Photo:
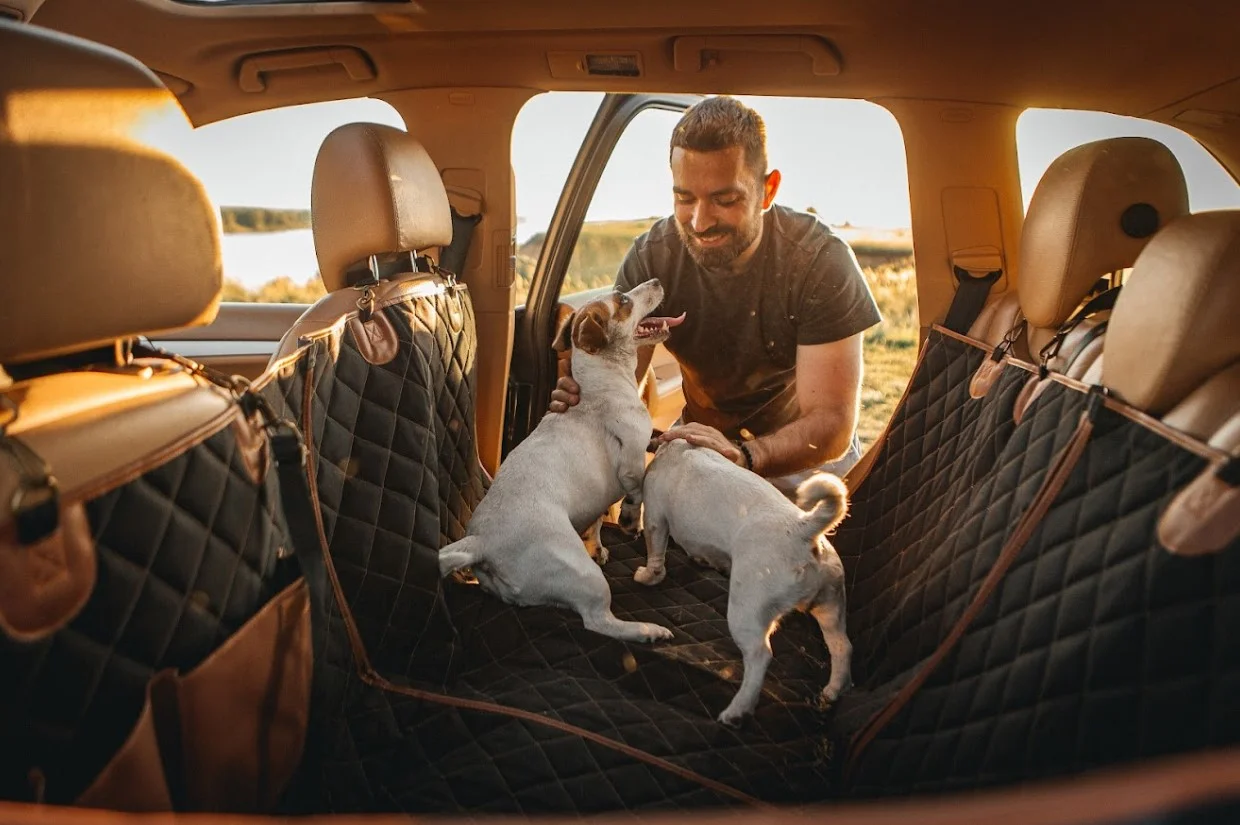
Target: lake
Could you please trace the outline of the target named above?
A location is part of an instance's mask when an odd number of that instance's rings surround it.
[[[253,289],[281,276],[287,276],[300,284],[316,277],[318,270],[311,229],[302,229],[281,232],[224,234],[222,238],[222,253],[224,277]]]

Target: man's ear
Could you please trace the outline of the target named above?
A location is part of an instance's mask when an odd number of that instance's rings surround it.
[[[770,172],[765,179],[763,187],[763,195],[762,210],[769,209],[774,200],[782,180],[781,172],[776,168]]]
[[[575,323],[573,340],[579,350],[592,354],[596,354],[606,346],[607,340],[606,330],[599,322],[593,313],[585,312]]]
[[[561,324],[555,337],[552,344],[553,350],[557,352],[564,352],[570,350],[572,346],[572,331],[577,313],[573,312],[567,316]]]

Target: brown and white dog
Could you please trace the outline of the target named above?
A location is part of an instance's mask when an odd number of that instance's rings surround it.
[[[582,307],[562,325],[554,347],[558,350],[572,349],[572,371],[580,389],[580,402],[564,413],[544,416],[535,430],[507,456],[471,519],[464,538],[441,549],[439,561],[442,576],[470,566],[483,589],[512,605],[552,605],[576,610],[589,630],[628,641],[652,641],[671,637],[671,631],[659,625],[618,620],[611,611],[611,593],[600,567],[588,554],[580,536],[622,496],[629,519],[640,507],[646,448],[651,436],[652,422],[639,394],[635,376],[638,346],[659,343],[667,338],[669,329],[684,320],[649,317],[663,299],[663,287],[653,279],[626,293],[617,293]]]

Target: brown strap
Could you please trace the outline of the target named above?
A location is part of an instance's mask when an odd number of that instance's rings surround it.
[[[945,638],[913,677],[886,706],[852,737],[844,773],[845,783],[849,782],[864,752],[877,736],[908,703],[961,640],[970,625],[989,600],[1060,492],[1084,451],[1092,432],[1096,415],[1102,407],[1103,395],[1096,393],[1091,395],[1089,406],[1081,414],[1077,427],[1066,446],[1059,453],[1030,505],[1024,513],[974,597]]]
[[[373,667],[332,561],[323,523],[316,480],[317,455],[314,442],[313,409],[314,390],[312,369],[307,369],[302,403],[303,428],[308,454],[306,465],[314,512],[328,578],[347,633],[360,678],[371,686],[432,703],[463,709],[502,715],[558,730],[585,739],[754,807],[774,808],[768,804],[737,789],[704,776],[660,757],[578,726],[518,708],[427,691],[390,682]]]

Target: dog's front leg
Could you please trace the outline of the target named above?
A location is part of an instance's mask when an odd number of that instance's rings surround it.
[[[627,446],[616,437],[612,441],[615,452],[613,459],[615,463],[619,483],[624,492],[624,498],[621,505],[618,523],[619,528],[629,535],[636,536],[641,530],[642,487],[645,473],[645,454],[644,445]]]

